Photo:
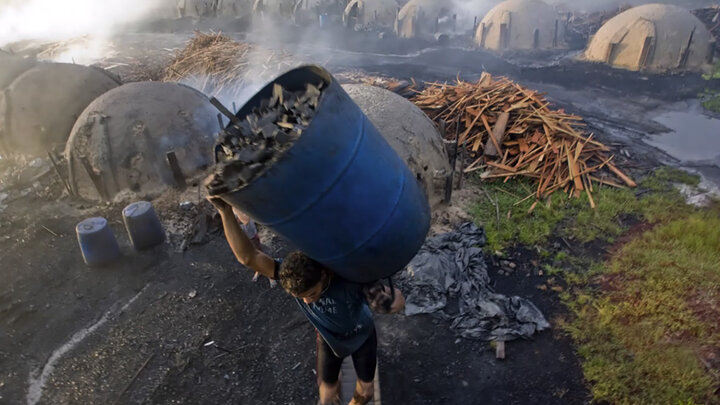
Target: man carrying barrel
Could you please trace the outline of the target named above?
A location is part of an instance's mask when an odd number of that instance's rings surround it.
[[[404,298],[398,289],[394,291],[380,283],[365,285],[350,282],[337,276],[324,266],[299,251],[291,253],[281,262],[273,259],[259,250],[241,229],[231,206],[219,197],[207,197],[216,208],[222,219],[225,234],[229,245],[239,262],[252,270],[280,283],[297,301],[302,311],[317,330],[317,364],[320,404],[340,404],[339,372],[344,358],[351,355],[358,378],[351,405],[366,404],[372,400],[374,393],[374,378],[376,366],[377,342],[374,322],[370,308],[377,313],[398,313],[404,308]]]

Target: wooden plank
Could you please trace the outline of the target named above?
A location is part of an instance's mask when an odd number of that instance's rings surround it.
[[[529,214],[533,214],[532,213],[535,209],[538,203],[537,199],[531,206],[528,211],[527,213]]]
[[[348,356],[343,361],[341,368],[341,374],[340,379],[342,404],[348,404],[352,399],[355,389],[357,378],[352,360],[352,357]],[[376,371],[374,380],[375,392],[374,399],[367,404],[371,405],[381,405],[380,400],[379,367],[376,367]]]
[[[601,179],[593,176],[588,176],[592,181],[596,181],[598,183],[602,185],[608,185],[616,188],[620,188],[622,189],[626,187],[622,185],[605,179]]]
[[[607,167],[624,182],[627,186],[632,187],[632,188],[637,187],[637,184],[631,179],[611,163],[608,162]]]
[[[495,167],[509,172],[516,172],[518,171],[514,168],[513,167],[498,163],[490,161],[489,161],[485,163],[489,166]]]
[[[459,140],[460,143],[464,143],[468,135],[473,129],[478,120],[482,115],[485,109],[486,108],[482,108],[472,121],[472,123],[468,126],[466,130],[462,135]]]
[[[591,190],[591,182],[588,178],[587,183],[590,183],[585,189],[585,191],[587,194],[590,205],[593,210],[594,208],[595,210],[596,206],[595,202],[592,196]]]
[[[491,132],[488,140],[485,145],[484,154],[490,156],[498,156],[502,152],[501,146],[506,136],[506,131],[509,118],[509,112],[502,112],[499,116],[495,126]]]
[[[492,134],[492,129],[485,114],[481,114],[481,119],[486,130],[488,134]]]
[[[581,191],[584,189],[582,182],[579,175],[579,171],[576,165],[575,161],[571,155],[571,151],[572,147],[565,147],[566,152],[568,161],[568,167],[570,171],[570,176],[574,184],[576,190]]]
[[[485,172],[481,174],[481,179],[497,178],[501,178],[512,177],[521,175],[525,175],[526,177],[535,178],[539,177],[538,173],[534,173],[527,171],[518,172],[512,173],[513,172],[505,173],[493,173]]]
[[[505,342],[503,341],[497,341],[495,342],[496,352],[496,359],[503,360],[506,358],[505,347]]]

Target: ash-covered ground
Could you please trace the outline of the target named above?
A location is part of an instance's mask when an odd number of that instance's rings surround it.
[[[184,192],[172,191],[153,201],[170,237],[165,245],[146,252],[132,252],[121,222],[121,207],[140,196],[125,196],[124,200],[102,205],[70,199],[46,159],[16,163],[2,158],[0,167],[3,177],[0,194],[0,403],[57,404],[101,403],[304,404],[315,403],[314,331],[291,299],[279,288],[271,289],[266,279],[252,283],[252,273],[237,263],[222,237],[218,221],[196,184]],[[509,77],[529,87],[547,91],[549,100],[586,118],[598,139],[612,146],[622,167],[634,175],[643,175],[663,163],[695,168],[717,186],[720,177],[717,160],[690,161],[676,158],[648,144],[645,140],[670,128],[652,118],[678,108],[698,114],[689,100],[708,85],[699,75],[648,76],[580,63],[566,56],[551,59],[546,55],[505,60],[491,54],[458,47],[402,48],[394,42],[373,42],[366,50],[304,44],[299,36],[283,43],[299,60],[320,63],[335,73],[354,72],[405,79],[451,81],[458,75],[471,80],[483,71]],[[493,252],[486,252],[491,276],[498,292],[532,299],[554,326],[531,341],[508,342],[506,361],[496,361],[494,350],[485,342],[459,339],[449,331],[447,321],[429,316],[378,316],[380,380],[383,402],[390,404],[582,404],[590,400],[571,340],[557,328],[556,320],[565,310],[555,292],[537,289],[549,276],[542,273],[535,252],[517,249],[507,258],[517,265],[509,275],[501,274]],[[128,79],[158,77],[158,72],[192,32],[164,33],[134,33],[113,38],[114,55],[98,63]],[[73,228],[82,219],[100,214],[109,220],[125,254],[117,264],[100,270],[86,267],[81,258]],[[466,208],[480,196],[475,184],[467,183],[451,207],[436,214],[435,229],[450,229],[467,218]],[[293,247],[266,230],[260,235],[268,252],[280,257]]]

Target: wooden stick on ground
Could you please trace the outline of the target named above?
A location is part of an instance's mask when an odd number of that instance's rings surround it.
[[[612,172],[620,178],[623,182],[630,187],[637,187],[637,184],[631,179],[622,172],[615,166],[611,163],[608,163],[607,166]]]
[[[53,167],[57,176],[58,176],[70,196],[74,196],[74,194],[66,178],[62,175],[60,171],[59,166],[52,153],[52,152],[48,151],[47,153]]]
[[[114,405],[119,403],[121,398],[130,387],[137,379],[140,374],[146,367],[150,361],[154,358],[155,354],[154,353],[149,356],[141,366],[136,372],[132,378],[120,393],[116,399],[113,403]]]
[[[505,342],[503,341],[496,341],[496,359],[503,360],[504,360],[506,356],[505,349]]]

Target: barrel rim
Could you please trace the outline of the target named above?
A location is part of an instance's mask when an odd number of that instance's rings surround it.
[[[88,233],[93,230],[97,230],[106,226],[110,223],[106,218],[97,216],[99,217],[93,217],[87,218],[79,222],[76,226],[76,232],[80,234],[84,234]],[[87,226],[92,226],[92,228],[88,230]]]

